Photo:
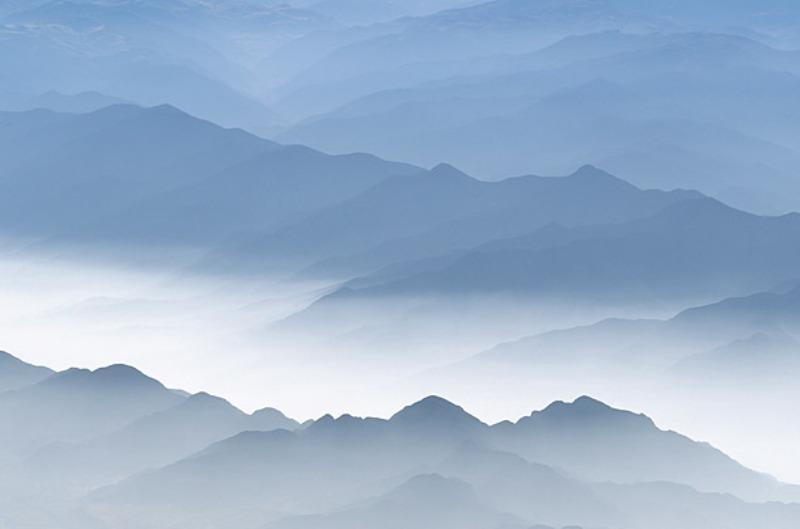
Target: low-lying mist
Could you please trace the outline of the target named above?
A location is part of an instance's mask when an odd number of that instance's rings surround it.
[[[374,300],[334,311],[342,320],[331,319],[313,303],[337,287],[330,284],[235,276],[187,274],[187,263],[177,262],[166,268],[133,268],[90,260],[50,258],[16,253],[0,260],[2,347],[28,361],[59,369],[129,363],[173,388],[217,394],[248,411],[271,405],[298,419],[315,418],[325,413],[386,416],[404,404],[427,394],[438,394],[469,407],[487,422],[515,419],[558,399],[569,400],[586,393],[620,407],[641,411],[658,418],[659,427],[674,429],[714,444],[744,463],[788,481],[800,481],[800,463],[792,463],[800,432],[789,419],[798,393],[793,384],[770,377],[693,377],[675,367],[682,358],[710,350],[716,339],[652,333],[650,327],[673,316],[677,308],[603,307],[475,297],[444,305],[425,300]],[[527,352],[528,336],[595,323],[608,317],[629,318],[637,332],[614,328],[574,340],[560,340],[532,338],[536,347]]]

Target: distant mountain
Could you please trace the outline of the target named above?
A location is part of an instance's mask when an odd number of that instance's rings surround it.
[[[309,529],[314,528],[337,529],[371,529],[377,527],[404,529],[432,526],[443,529],[493,529],[517,527],[521,528],[525,526],[521,520],[509,515],[505,515],[485,506],[467,483],[435,474],[425,474],[416,476],[394,489],[376,498],[364,501],[357,505],[331,514],[293,517],[268,524],[264,529]]]
[[[757,41],[736,35],[697,32],[634,34],[592,31],[589,35],[572,35],[550,47],[527,54],[491,56],[455,64],[421,61],[404,69],[393,64],[392,74],[372,75],[370,83],[355,73],[350,81],[337,81],[333,91],[324,82],[299,90],[287,104],[301,106],[306,99],[330,104],[278,137],[283,141],[299,142],[334,152],[352,150],[355,145],[377,154],[429,165],[443,158],[482,178],[494,179],[528,170],[547,175],[564,173],[573,159],[602,166],[640,186],[667,189],[682,187],[698,189],[739,207],[774,213],[796,209],[799,198],[794,176],[800,163],[800,147],[791,135],[798,109],[792,96],[797,90],[800,63],[796,52],[771,48]],[[756,186],[752,174],[770,175]],[[749,78],[746,87],[735,80]]]
[[[743,297],[731,298],[715,303],[685,310],[668,320],[632,320],[612,319],[585,326],[548,332],[501,344],[453,367],[457,370],[483,370],[490,366],[537,370],[567,368],[573,375],[578,371],[590,373],[599,368],[608,368],[620,371],[667,373],[690,377],[708,385],[711,381],[732,382],[739,377],[761,377],[776,384],[800,372],[796,360],[799,349],[794,337],[800,330],[800,290],[795,287],[785,291],[771,291]]]
[[[366,32],[360,28],[351,28],[338,32],[333,39],[320,41],[311,35],[287,46],[296,55],[312,55],[302,63],[306,68],[295,68],[297,74],[281,90],[287,94],[278,105],[295,117],[305,118],[328,111],[357,97],[388,88],[409,88],[418,84],[454,76],[471,74],[470,63],[490,56],[533,51],[553,43],[568,35],[615,29],[652,29],[653,25],[639,17],[628,17],[611,6],[596,1],[528,2],[521,0],[496,0],[438,12],[426,16],[403,18],[386,23],[371,25]],[[335,86],[336,90],[324,92],[323,85]],[[284,63],[288,57],[271,57],[270,64],[280,58]],[[476,37],[481,39],[481,45],[477,45]]]
[[[356,290],[350,296],[364,299],[391,298],[421,294],[472,295],[506,293],[510,295],[612,302],[623,300],[642,302],[654,299],[694,299],[766,289],[795,277],[800,254],[784,242],[800,234],[800,216],[793,214],[777,217],[762,217],[735,210],[711,199],[702,198],[675,203],[647,218],[602,226],[578,227],[562,230],[555,237],[548,228],[529,235],[482,245],[439,270],[420,273],[382,285]]]
[[[91,236],[103,240],[123,239],[142,242],[176,242],[210,248],[224,242],[226,248],[220,253],[218,265],[223,266],[226,261],[231,268],[247,269],[248,255],[226,255],[239,240],[247,240],[258,234],[268,233],[360,193],[386,179],[414,174],[421,170],[407,164],[388,162],[366,154],[356,154],[332,156],[300,146],[285,146],[250,158],[191,184],[140,200],[119,214],[112,214],[90,227]],[[292,260],[293,255],[272,255],[277,262]],[[269,263],[259,263],[266,269],[270,267]],[[242,262],[234,262],[238,256]]]
[[[563,471],[540,463],[536,463],[512,453],[485,448],[473,443],[466,443],[452,453],[439,467],[439,471],[448,476],[458,478],[470,483],[481,498],[499,510],[514,513],[521,518],[558,527],[565,523],[583,526],[601,525],[613,527],[621,523],[623,516],[622,512],[596,494],[591,487]]]
[[[468,414],[464,409],[449,402],[437,396],[431,396],[404,408],[392,416],[390,420],[393,427],[402,430],[407,434],[428,437],[434,435],[441,435],[454,438],[473,438],[481,436],[486,425],[476,418]]]
[[[0,351],[0,393],[6,391],[18,389],[22,387],[38,383],[53,374],[53,371],[48,368],[40,366],[35,366],[18,359],[3,351]]]
[[[26,108],[19,110],[35,109],[39,108],[49,110],[56,112],[71,113],[86,113],[95,111],[109,106],[123,104],[131,104],[131,102],[126,100],[92,91],[88,91],[72,94],[66,94],[51,90],[27,100],[24,105]]]
[[[691,192],[663,192],[643,191],[600,170],[586,166],[566,178],[551,178],[525,176],[494,182],[479,181],[446,164],[441,164],[427,172],[386,180],[360,194],[246,245],[238,251],[244,255],[295,255],[310,261],[323,260],[307,272],[314,274],[350,277],[355,273],[371,271],[393,263],[442,255],[449,251],[466,249],[494,239],[520,235],[555,222],[573,226],[622,221],[647,216],[672,204],[699,196]]]
[[[145,470],[164,466],[201,450],[211,444],[245,431],[267,431],[279,429],[294,430],[299,424],[273,409],[263,409],[249,416],[222,399],[202,392],[187,398],[175,406],[140,418],[112,433],[78,444],[57,444],[44,447],[27,459],[25,469],[40,477],[58,482],[64,480],[84,487],[110,483]]]
[[[499,343],[560,328],[582,326],[620,315],[650,315],[673,314],[685,307],[705,305],[719,299],[765,290],[796,278],[800,252],[784,242],[800,235],[800,218],[795,214],[776,217],[759,216],[736,210],[711,199],[680,194],[662,196],[665,200],[679,199],[650,216],[609,224],[565,226],[543,222],[533,233],[486,242],[468,249],[456,247],[461,233],[486,235],[484,230],[459,230],[469,222],[442,224],[440,234],[449,233],[453,251],[437,256],[434,252],[448,243],[426,245],[421,242],[438,227],[397,243],[404,252],[393,253],[392,241],[351,259],[332,260],[309,269],[315,273],[340,264],[359,263],[361,267],[392,255],[398,262],[333,290],[299,311],[263,331],[307,346],[299,350],[338,350],[361,363],[381,360],[373,354],[376,349],[398,354],[397,369],[413,358],[427,367],[461,360],[459,353],[476,354]],[[598,329],[606,340],[580,342],[592,329],[573,335],[558,333],[539,339],[542,358],[571,358],[582,358],[579,366],[666,369],[685,354],[703,351],[744,336],[734,334],[726,341],[693,340],[689,333],[667,334],[662,339],[648,340],[648,324],[630,326],[634,329],[615,340],[611,323]],[[481,226],[506,230],[535,224],[539,213],[550,211],[545,207],[525,210],[529,222],[512,223],[513,207],[501,208]],[[570,212],[568,205],[579,205],[568,192],[563,202],[550,196],[548,202],[562,219]],[[431,249],[429,256],[403,263],[401,254],[415,258],[414,250]],[[577,343],[573,348],[557,347],[562,336]],[[611,206],[599,215],[626,212]],[[291,238],[287,229],[285,241],[296,243],[301,237]],[[326,249],[323,242],[309,248]],[[591,207],[577,210],[592,214]],[[445,236],[432,241],[448,241]]]
[[[365,496],[381,495],[403,479],[424,469],[470,482],[488,505],[526,520],[561,525],[593,519],[610,524],[625,519],[625,513],[580,480],[634,482],[671,480],[709,490],[734,492],[750,498],[788,498],[797,492],[769,477],[748,470],[720,452],[675,433],[658,430],[649,418],[612,408],[586,397],[569,404],[557,403],[518,422],[488,426],[442,398],[431,397],[401,411],[389,420],[326,416],[300,432],[243,433],[156,472],[136,476],[91,495],[93,501],[117,523],[131,515],[142,521],[169,504],[173,510],[168,520],[174,524],[190,515],[214,519],[237,508],[250,512],[251,506],[259,505],[263,517],[273,516],[279,506],[293,510],[337,511]],[[280,523],[336,523],[338,514],[330,517],[292,518]],[[545,465],[557,465],[569,471],[569,476]],[[136,513],[119,508],[136,504]],[[540,487],[550,492],[539,500]],[[702,504],[704,496],[694,493]]]
[[[699,329],[706,327],[713,329],[734,329],[753,332],[783,327],[791,329],[800,325],[800,286],[793,285],[786,289],[769,290],[761,293],[726,299],[716,303],[688,309],[675,316],[673,320],[676,326],[691,329]],[[794,278],[789,281],[790,285],[796,282]]]
[[[421,0],[399,2],[392,0],[298,0],[294,4],[331,17],[349,25],[365,25],[378,22],[385,22],[402,17],[427,15],[446,9],[480,3],[480,0],[445,0],[427,1]]]
[[[688,487],[664,482],[655,482],[635,485],[625,484],[600,484],[595,487],[598,495],[626,514],[626,526],[652,529],[699,528],[716,525],[724,527],[747,529],[753,527],[768,527],[778,529],[791,529],[795,524],[800,509],[796,503],[782,503],[748,504],[730,495],[724,494],[699,493]]]
[[[151,108],[117,105],[86,114],[63,114],[41,111],[1,114],[2,130],[0,138],[9,148],[9,154],[0,164],[3,169],[0,190],[16,199],[0,216],[4,234],[58,239],[91,244],[157,246],[165,241],[180,246],[198,246],[207,250],[222,239],[269,229],[356,194],[391,176],[415,173],[419,169],[403,164],[386,162],[368,155],[331,156],[299,146],[282,146],[235,129],[225,129],[167,106]],[[22,214],[33,209],[48,209],[49,216],[33,219]],[[37,155],[44,149],[50,154],[44,159]]]
[[[0,394],[0,452],[20,457],[32,454],[36,449],[53,442],[85,441],[94,437],[112,432],[141,417],[172,407],[184,400],[182,396],[166,388],[159,382],[143,374],[134,368],[123,365],[113,365],[92,371],[84,369],[71,369],[54,374],[33,385]]]
[[[789,383],[795,379],[800,370],[800,341],[782,332],[776,332],[772,334],[756,333],[748,338],[738,339],[709,351],[693,355],[678,362],[674,368],[676,374],[704,380],[708,383],[715,380],[720,380],[728,382],[761,380],[770,384]]]
[[[772,478],[754,472],[742,466],[711,446],[695,442],[680,434],[659,430],[650,418],[613,408],[588,397],[582,397],[571,403],[558,402],[513,424],[503,423],[497,426],[496,445],[505,450],[517,453],[529,460],[537,461],[566,470],[573,474],[592,481],[611,481],[621,483],[649,481],[665,481],[688,484],[698,490],[710,492],[728,492],[751,501],[764,501],[769,498],[796,498],[798,490],[785,487]]]
[[[254,1],[218,2],[160,2],[48,1],[32,3],[0,14],[0,29],[6,52],[0,58],[4,72],[30,94],[53,90],[72,93],[95,90],[146,105],[172,104],[201,117],[228,126],[236,126],[260,133],[279,125],[280,118],[253,95],[262,81],[249,67],[275,49],[304,34],[338,26],[335,21],[317,13],[280,3],[271,5]]]
[[[15,197],[14,205],[1,216],[4,229],[12,234],[16,231],[31,235],[52,234],[56,226],[75,229],[103,215],[120,209],[142,197],[196,181],[242,160],[276,148],[275,144],[237,130],[227,130],[192,117],[170,106],[143,108],[131,106],[112,106],[88,114],[66,115],[39,111],[3,114],[4,132],[10,137],[9,146],[13,155],[3,162],[4,173],[0,186],[6,195]],[[22,212],[39,208],[49,209],[50,215],[46,218],[20,220]],[[45,159],[37,155],[43,148],[50,153]]]

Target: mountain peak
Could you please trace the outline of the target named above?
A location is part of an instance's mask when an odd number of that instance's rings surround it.
[[[565,178],[583,183],[605,183],[628,187],[629,188],[636,188],[632,184],[613,175],[593,165],[587,164],[577,169],[575,172]]]
[[[391,417],[390,422],[407,426],[428,428],[432,427],[450,429],[476,428],[484,425],[483,423],[460,407],[441,397],[432,395],[404,408]]]
[[[27,363],[4,351],[0,351],[0,392],[16,389],[42,381],[54,373],[48,368]]]
[[[551,404],[541,411],[537,411],[519,422],[535,423],[542,422],[551,426],[570,427],[600,427],[610,429],[622,426],[652,428],[655,424],[646,416],[614,408],[603,402],[588,396],[581,396],[572,402],[556,401]]]
[[[473,490],[467,483],[459,479],[445,477],[439,474],[421,474],[412,477],[389,493],[388,496],[397,501],[414,503],[418,502],[443,501],[456,504],[466,501],[473,501],[477,499]]]
[[[205,392],[199,392],[194,394],[193,394],[186,399],[182,406],[190,409],[205,410],[217,410],[234,411],[240,413],[244,413],[223,398],[215,396]]]
[[[167,389],[160,382],[146,375],[134,367],[124,364],[114,364],[94,370],[75,368],[70,368],[44,380],[43,384],[63,386],[75,385],[79,386],[100,388],[109,387],[115,390],[141,388]]]
[[[428,171],[430,176],[440,179],[471,179],[471,177],[455,167],[446,163],[440,163]]]
[[[298,422],[288,417],[281,411],[271,407],[267,407],[254,411],[249,418],[254,422],[257,429],[282,429],[293,430],[300,426]]]
[[[16,357],[5,351],[0,351],[0,365],[9,364],[23,364],[26,363]]]
[[[96,369],[91,373],[97,378],[121,382],[145,379],[150,379],[136,368],[126,364],[113,364],[108,366]]]
[[[151,111],[158,114],[165,115],[186,115],[186,113],[181,110],[177,107],[173,105],[164,103],[166,104],[162,104],[148,108],[147,110]]]

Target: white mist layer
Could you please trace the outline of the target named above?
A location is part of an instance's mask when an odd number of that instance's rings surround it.
[[[186,276],[183,269],[162,273],[43,259],[5,258],[0,264],[0,323],[1,347],[27,361],[61,369],[76,366],[93,368],[116,363],[128,363],[174,388],[218,394],[248,411],[271,405],[298,419],[315,418],[325,413],[387,416],[409,402],[434,392],[459,403],[487,422],[518,418],[557,399],[569,400],[586,393],[621,408],[643,411],[657,420],[658,425],[711,443],[744,464],[791,482],[800,482],[800,462],[794,456],[800,437],[800,428],[792,424],[792,393],[749,388],[720,392],[675,387],[649,377],[631,378],[605,368],[571,377],[562,373],[526,372],[494,374],[487,372],[442,375],[430,369],[462,360],[498,342],[553,328],[590,322],[603,314],[577,313],[523,323],[528,314],[498,312],[495,321],[469,321],[470,333],[432,315],[425,329],[413,328],[419,339],[397,344],[391,335],[371,334],[369,340],[353,340],[351,331],[335,339],[318,336],[313,327],[276,336],[271,325],[307,306],[330,285]]]

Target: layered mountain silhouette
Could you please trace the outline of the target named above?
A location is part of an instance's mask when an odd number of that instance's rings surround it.
[[[151,108],[117,105],[87,114],[63,114],[41,111],[2,114],[4,140],[12,148],[3,163],[4,176],[0,185],[15,201],[3,214],[3,231],[11,235],[57,237],[77,243],[97,242],[151,246],[168,243],[209,248],[221,238],[266,230],[358,193],[388,177],[417,172],[413,166],[386,162],[367,155],[330,156],[302,147],[284,147],[239,130],[225,129],[167,106]],[[32,208],[49,210],[49,215],[34,222],[22,213]],[[37,155],[43,148],[50,154],[45,159]]]
[[[521,235],[533,229],[557,222],[572,226],[622,221],[647,216],[673,204],[700,196],[692,192],[664,192],[640,190],[598,169],[586,166],[566,178],[551,178],[525,176],[492,183],[477,180],[446,164],[441,164],[428,171],[411,176],[389,179],[352,198],[309,216],[305,219],[245,245],[238,250],[243,255],[298,255],[310,260],[323,260],[307,271],[314,275],[352,276],[353,272],[374,269],[399,261],[437,256],[452,250],[467,249],[494,239]]]
[[[10,344],[25,343],[66,365],[92,363],[58,372],[0,352],[0,529],[798,529],[800,500],[793,405],[800,394],[800,213],[800,15],[795,0],[8,0],[0,4],[0,261],[4,304],[0,324]],[[216,387],[233,387],[229,398],[174,389],[126,364],[95,368],[96,358],[138,358],[144,353],[160,374],[193,388],[213,376]],[[291,411],[319,417],[299,423],[273,407],[257,409],[251,403],[275,397]],[[481,409],[480,418],[437,392]],[[380,417],[340,414],[346,409],[384,413]]]
[[[800,255],[793,246],[784,243],[800,234],[800,218],[794,214],[777,217],[763,217],[735,210],[712,199],[700,197],[676,202],[646,217],[612,224],[568,227],[550,224],[529,234],[485,243],[466,251],[460,250],[439,258],[393,266],[352,283],[324,297],[281,324],[282,329],[295,329],[317,324],[321,332],[344,333],[368,324],[378,326],[387,334],[402,325],[404,329],[422,326],[429,313],[467,314],[470,309],[488,317],[506,302],[535,306],[545,305],[556,307],[566,303],[576,307],[612,307],[598,312],[594,320],[615,313],[614,307],[670,308],[674,310],[748,292],[760,291],[795,278]]]
[[[75,2],[44,1],[5,7],[0,15],[7,52],[0,58],[5,74],[17,91],[32,95],[55,89],[62,92],[100,91],[116,97],[146,105],[171,104],[218,123],[261,131],[270,130],[281,120],[254,92],[253,85],[261,83],[261,75],[254,67],[262,57],[294,38],[320,29],[336,27],[337,23],[324,15],[288,5],[265,6],[262,2],[181,2],[176,4],[90,1],[79,0]]]
[[[0,393],[21,388],[41,381],[53,374],[53,371],[48,368],[41,366],[35,366],[22,361],[3,351],[0,351]]]
[[[337,82],[336,100],[320,115],[304,120],[280,136],[282,141],[300,142],[335,152],[345,152],[357,146],[378,154],[428,165],[444,158],[475,175],[492,179],[525,171],[556,175],[568,170],[565,161],[578,159],[601,166],[640,186],[662,188],[685,187],[698,189],[739,207],[774,213],[796,209],[798,196],[794,176],[798,162],[798,145],[789,136],[797,110],[792,94],[797,90],[798,54],[777,49],[743,36],[703,32],[627,33],[612,31],[570,37],[534,53],[481,58],[448,67],[419,61],[395,75],[374,76],[385,84],[371,86],[354,73],[350,83]],[[305,89],[294,96],[325,101],[327,85],[321,82],[316,91]],[[770,175],[756,185],[752,174]],[[734,81],[748,77],[747,89]],[[771,93],[770,99],[759,98],[757,93]],[[776,117],[765,122],[763,116]]]
[[[37,383],[0,394],[0,429],[3,434],[2,451],[24,456],[49,443],[60,441],[81,441],[119,429],[131,421],[145,415],[167,409],[181,402],[184,397],[166,388],[159,382],[143,374],[134,368],[123,365],[114,365],[92,371],[85,369],[71,369],[54,374]]]
[[[430,524],[444,528],[465,528],[524,527],[524,523],[512,516],[503,514],[485,506],[467,483],[453,478],[445,478],[437,474],[421,474],[380,496],[348,509],[325,515],[316,515],[284,519],[264,527],[272,529],[296,529],[316,527],[325,528],[370,528],[378,526],[390,528],[403,528],[418,527]]]
[[[590,370],[611,365],[636,371],[642,368],[693,378],[707,383],[713,380],[730,381],[745,378],[756,378],[776,384],[798,372],[797,359],[798,349],[795,337],[799,327],[798,288],[793,287],[728,299],[715,303],[685,310],[668,320],[632,320],[612,319],[581,327],[547,332],[499,345],[462,364],[457,368],[471,370],[481,364],[526,366],[532,369],[543,366]]]
[[[302,427],[276,410],[267,408],[248,415],[220,398],[203,393],[185,396],[125,365],[91,371],[71,369],[1,396],[4,429],[27,441],[42,443],[36,436],[39,420],[62,426],[49,432],[52,441],[15,464],[6,463],[0,486],[6,492],[4,514],[10,522],[28,520],[38,511],[28,503],[35,491],[49,490],[50,511],[69,527],[117,527],[134,521],[141,527],[203,523],[210,527],[225,527],[234,522],[254,527],[414,527],[434,519],[439,527],[455,527],[605,526],[635,529],[649,527],[646,512],[659,512],[659,528],[678,523],[687,528],[746,528],[759,521],[780,529],[796,523],[800,514],[796,504],[752,503],[772,500],[791,501],[800,497],[796,488],[746,468],[711,446],[659,428],[646,416],[616,409],[589,397],[555,403],[520,420],[489,425],[441,397],[431,396],[405,407],[388,419],[327,415]],[[79,436],[65,424],[81,425]]]
[[[708,445],[696,443],[675,433],[661,431],[646,417],[614,409],[585,396],[572,403],[557,403],[518,422],[487,426],[456,406],[437,397],[430,397],[401,411],[389,420],[326,416],[300,432],[245,433],[214,445],[197,455],[153,473],[138,476],[98,492],[92,497],[109,509],[134,503],[144,506],[137,516],[144,516],[169,504],[185,512],[201,512],[211,518],[247,505],[259,505],[264,513],[273,513],[282,505],[329,510],[337,514],[295,518],[276,523],[278,527],[302,527],[339,523],[367,515],[374,503],[341,511],[334,506],[351,504],[366,491],[386,491],[391,497],[393,482],[416,469],[431,469],[444,476],[471,482],[496,508],[523,519],[545,521],[558,526],[593,519],[596,523],[625,524],[625,513],[617,506],[625,502],[609,492],[581,481],[630,483],[657,482],[689,483],[702,490],[734,492],[750,499],[789,498],[797,492],[769,477],[748,470]],[[714,496],[692,492],[692,500],[711,510]],[[631,494],[648,494],[649,485],[633,486]],[[536,495],[545,484],[549,494],[537,500]],[[680,512],[673,512],[670,519],[680,519]],[[759,516],[760,507],[752,507],[754,516]],[[696,518],[686,527],[698,527]],[[214,494],[213,506],[206,504]]]
[[[800,370],[800,341],[783,332],[773,332],[772,334],[756,333],[749,337],[735,340],[706,352],[693,355],[678,362],[674,368],[676,373],[699,379],[709,377],[736,380],[764,380],[772,384],[792,381]]]
[[[81,483],[85,486],[109,483],[144,470],[159,467],[188,456],[211,444],[244,431],[267,431],[281,429],[293,430],[298,426],[297,422],[286,417],[277,410],[267,408],[248,415],[221,398],[204,393],[198,393],[190,396],[173,407],[141,417],[119,430],[83,443],[56,444],[43,447],[27,460],[26,467],[36,474],[46,476],[50,479],[59,480],[68,475],[70,483]]]
[[[89,113],[110,106],[120,104],[131,104],[131,102],[107,95],[94,91],[88,91],[72,94],[66,94],[53,90],[51,90],[36,96],[32,97],[21,103],[19,110],[45,109],[56,112],[71,113]]]

